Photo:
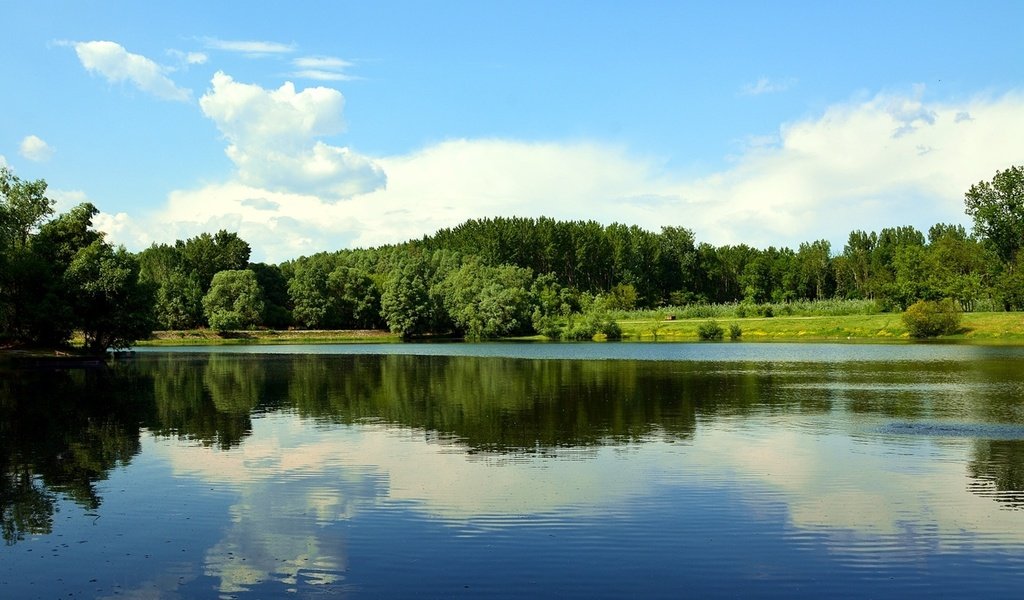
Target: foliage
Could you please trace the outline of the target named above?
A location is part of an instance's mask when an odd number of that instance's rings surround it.
[[[473,259],[447,275],[438,287],[445,309],[457,328],[469,339],[482,339],[529,333],[534,303],[530,291],[532,276],[531,270],[509,265],[487,267]]]
[[[742,338],[742,329],[737,323],[731,323],[729,329],[729,338],[732,340],[736,340]]]
[[[202,300],[204,312],[212,328],[219,331],[251,328],[258,324],[263,308],[262,296],[255,273],[250,270],[229,270],[219,272],[214,275],[209,291]]]
[[[263,325],[277,329],[284,329],[292,324],[292,314],[289,308],[289,299],[288,282],[279,266],[262,263],[251,263],[248,268],[255,273],[264,301],[264,309],[260,320]]]
[[[153,328],[153,296],[151,287],[139,282],[138,261],[122,247],[115,249],[109,244],[97,239],[76,254],[64,275],[65,281],[74,298],[73,305],[76,326],[83,332],[86,350],[95,353],[103,352],[110,348],[128,348],[135,340],[148,337]]]
[[[354,268],[340,266],[330,273],[327,280],[327,288],[337,307],[337,327],[345,329],[367,329],[380,326],[382,322],[380,316],[380,301],[381,293],[375,281],[364,271]]]
[[[903,321],[912,337],[919,338],[924,338],[955,333],[959,329],[962,318],[961,310],[953,300],[947,298],[939,301],[921,300],[911,305],[902,316]]]
[[[6,166],[0,166],[0,251],[11,248],[23,248],[27,246],[30,234],[34,231],[49,217],[53,214],[53,201],[46,196],[47,183],[43,180],[26,181],[19,178]]]
[[[381,315],[391,331],[406,337],[423,334],[436,329],[432,326],[439,320],[437,314],[440,308],[437,298],[431,294],[431,268],[423,256],[414,256],[399,263],[393,271],[386,284],[381,297]]]
[[[701,324],[698,328],[698,337],[702,340],[722,340],[724,336],[724,331],[717,321],[710,320]]]
[[[974,219],[974,233],[992,245],[999,258],[1005,263],[1012,261],[1024,243],[1024,167],[1012,166],[1004,171],[997,171],[991,182],[983,181],[971,186],[965,196],[966,213]]]
[[[179,270],[173,270],[163,279],[163,284],[158,287],[156,292],[155,313],[156,324],[163,330],[189,329],[196,326],[203,321],[202,292],[200,285],[196,278],[185,274]]]

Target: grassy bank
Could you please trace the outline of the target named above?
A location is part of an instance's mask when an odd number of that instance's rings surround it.
[[[265,330],[217,332],[208,329],[176,331],[156,331],[150,339],[138,341],[137,346],[219,345],[244,344],[285,344],[326,343],[378,342],[392,342],[399,341],[399,336],[383,330]]]
[[[750,317],[744,318],[723,317],[715,319],[727,332],[731,324],[737,324],[742,330],[741,341],[751,342],[762,341],[907,341],[911,339],[898,312],[863,315]],[[399,342],[401,337],[383,330],[268,330],[217,332],[207,329],[195,330],[154,332],[152,338],[138,342],[137,346],[336,343],[371,342]],[[1024,313],[988,312],[963,314],[962,328],[957,334],[935,338],[942,341],[966,341],[984,343],[1024,344]],[[698,327],[708,318],[696,318],[669,320],[653,318],[619,320],[624,339],[634,341],[698,341]]]
[[[867,315],[816,316],[791,316],[715,319],[727,331],[734,322],[742,329],[741,341],[807,341],[814,340],[895,341],[911,339],[899,313],[883,313]],[[957,334],[935,338],[939,340],[1024,344],[1024,313],[991,312],[964,314],[961,329]],[[619,321],[625,339],[651,341],[696,341],[698,327],[709,319],[695,318],[693,319],[665,320],[641,319]]]

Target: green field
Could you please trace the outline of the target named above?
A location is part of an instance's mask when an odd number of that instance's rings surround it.
[[[790,341],[813,340],[894,341],[911,340],[899,313],[883,313],[870,315],[818,316],[792,316],[741,318],[721,318],[716,320],[728,333],[729,325],[736,323],[742,330],[741,341]],[[957,334],[935,338],[939,340],[1002,343],[1024,343],[1024,313],[1015,312],[964,313],[961,329]],[[662,320],[619,320],[624,339],[651,341],[696,341],[698,327],[709,319]]]
[[[750,342],[767,341],[826,341],[845,340],[867,342],[892,341],[907,341],[911,339],[899,313],[883,313],[868,315],[816,316],[793,316],[734,318],[727,317],[715,319],[728,335],[729,326],[736,323],[742,330],[740,341]],[[139,346],[335,343],[370,342],[400,342],[399,335],[380,330],[289,330],[285,331],[263,330],[226,332],[219,334],[212,330],[198,330],[154,332],[153,338],[137,342]],[[944,341],[966,341],[984,343],[1024,344],[1024,313],[1015,312],[964,313],[961,329],[957,334],[935,338]],[[625,319],[619,321],[625,341],[698,341],[698,327],[710,319],[657,320],[653,319]],[[529,339],[544,339],[538,336]]]
[[[395,342],[400,340],[399,336],[383,330],[262,330],[218,332],[208,329],[176,331],[156,331],[150,339],[137,341],[136,346],[222,345],[241,344],[299,344],[310,343]]]

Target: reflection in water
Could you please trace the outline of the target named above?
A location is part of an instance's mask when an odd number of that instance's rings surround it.
[[[968,489],[977,494],[995,499],[1007,508],[1018,509],[1024,508],[1024,440],[977,440],[973,442],[972,458],[968,466],[968,472],[972,480],[968,485]]]
[[[101,370],[7,371],[0,380],[0,503],[5,543],[24,545],[56,530],[55,511],[68,502],[97,517],[104,514],[104,481],[115,471],[140,474],[139,460],[166,470],[157,480],[172,512],[181,498],[223,497],[222,517],[207,516],[213,538],[172,564],[191,574],[167,585],[186,596],[294,591],[383,591],[382,582],[441,576],[427,566],[455,560],[463,569],[474,561],[458,548],[508,548],[506,560],[545,555],[533,529],[561,539],[548,552],[593,552],[614,540],[641,538],[643,548],[608,546],[613,561],[637,560],[651,570],[681,552],[693,569],[664,564],[663,581],[683,580],[699,589],[696,572],[718,574],[721,581],[805,581],[793,569],[852,568],[846,577],[864,583],[908,562],[954,560],[1004,547],[1020,548],[1024,527],[1018,508],[1024,505],[1024,440],[1006,433],[1024,427],[1020,401],[1024,384],[1017,357],[917,361],[892,359],[900,348],[881,348],[879,359],[842,362],[555,360],[430,355],[146,354]],[[729,570],[746,565],[744,545],[760,548],[760,575]],[[102,571],[117,544],[107,541],[90,568]],[[704,535],[723,540],[723,555],[697,543]],[[763,542],[751,542],[751,531],[773,529]],[[166,581],[158,567],[139,581]],[[425,588],[426,595],[448,595],[457,588]],[[1024,571],[1000,558],[995,561],[1019,576]],[[411,556],[397,571],[386,567],[401,556]],[[540,563],[521,564],[542,580]],[[160,534],[159,518],[140,525]],[[814,555],[836,563],[808,562],[808,544]],[[423,555],[432,539],[440,556]],[[532,542],[510,540],[512,530]],[[185,556],[201,564],[183,569]]]
[[[139,424],[152,402],[151,390],[133,376],[120,376],[104,369],[81,370],[34,371],[0,376],[0,466],[4,470],[0,482],[0,503],[4,541],[9,545],[31,534],[49,533],[52,527],[56,495],[60,495],[88,509],[98,508],[102,500],[95,483],[104,479],[111,468],[128,462],[139,450]]]

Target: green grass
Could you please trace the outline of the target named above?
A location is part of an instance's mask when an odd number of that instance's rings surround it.
[[[895,341],[911,339],[899,313],[882,313],[866,315],[750,317],[746,318],[718,318],[724,328],[736,322],[742,329],[741,341],[793,341],[810,340]],[[961,329],[957,334],[935,338],[941,340],[962,340],[980,342],[1024,343],[1024,313],[964,313]],[[625,339],[652,341],[697,341],[699,325],[707,322],[706,318],[670,320],[636,319],[619,321]]]
[[[140,340],[134,345],[141,346],[221,345],[256,344],[285,344],[375,342],[391,342],[398,341],[400,337],[387,331],[377,330],[263,330],[218,332],[207,329],[178,331],[157,331],[149,340]]]

